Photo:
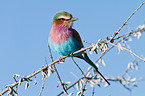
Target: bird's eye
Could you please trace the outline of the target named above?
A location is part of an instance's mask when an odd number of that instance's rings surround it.
[[[63,18],[59,18],[56,20],[66,20]]]

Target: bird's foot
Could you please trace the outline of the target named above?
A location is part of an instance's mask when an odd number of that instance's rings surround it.
[[[59,59],[59,63],[61,63],[65,62],[65,59],[64,58],[62,59],[63,56],[60,56]]]
[[[72,57],[73,57],[73,53],[70,53],[69,56]]]

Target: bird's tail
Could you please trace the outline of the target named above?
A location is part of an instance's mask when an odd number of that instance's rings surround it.
[[[101,71],[100,73],[96,65],[91,61],[87,55],[88,54],[84,54],[84,56],[83,60],[84,60],[94,68],[96,72],[100,74],[103,79],[108,83],[109,86],[110,84],[106,78],[101,74]]]

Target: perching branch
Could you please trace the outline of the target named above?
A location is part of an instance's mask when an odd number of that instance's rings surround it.
[[[44,70],[48,68],[48,67],[53,65],[66,58],[70,56],[70,55],[74,55],[78,53],[82,52],[88,49],[92,48],[92,46],[88,46],[90,47],[83,48],[77,51],[72,54],[70,54],[66,56],[62,56],[62,57],[47,65],[39,69],[38,71],[34,72],[26,77],[24,79],[23,77],[21,83],[25,81],[27,80],[25,79],[29,79],[33,77]],[[9,89],[8,88],[4,89],[4,90],[0,92],[0,96],[7,92]],[[14,83],[10,85],[7,86],[14,87],[19,84],[19,81]]]
[[[95,62],[96,63],[107,53],[114,47],[117,46],[118,43],[125,39],[126,39],[133,34],[141,31],[145,31],[144,27],[143,29],[139,29],[139,30],[132,31],[126,34],[119,37],[116,37],[119,39],[121,39],[109,48],[100,56],[98,58]],[[75,82],[66,89],[67,90],[71,88],[73,86],[77,84],[75,83],[77,83],[81,80],[85,78],[85,76],[81,76],[83,77],[79,78],[79,80]],[[112,79],[107,79],[110,81],[115,81],[116,83],[116,81],[120,82],[120,80]],[[88,70],[87,71],[85,74],[87,74],[92,68],[92,67]],[[64,91],[60,92],[57,96],[61,95],[63,92]],[[127,89],[128,89],[125,85],[123,86]],[[118,39],[116,39],[116,40],[117,40]]]

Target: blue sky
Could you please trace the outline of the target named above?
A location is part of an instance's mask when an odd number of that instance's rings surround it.
[[[45,65],[45,56],[49,64],[51,62],[49,56],[47,45],[47,40],[51,25],[51,20],[53,16],[56,12],[64,10],[69,12],[75,17],[79,18],[79,20],[75,22],[73,27],[79,32],[83,40],[90,42],[97,42],[98,39],[104,39],[108,36],[111,36],[122,24],[129,16],[143,1],[139,0],[123,0],[119,1],[115,0],[101,0],[81,1],[75,0],[71,1],[65,0],[40,0],[0,0],[0,67],[0,89],[4,89],[6,85],[8,85],[14,82],[13,77],[12,79],[13,74],[19,74],[22,76],[26,76],[30,74],[34,71],[37,71],[41,66]],[[131,60],[130,52],[122,51],[118,56],[117,52],[117,48],[115,48],[102,58],[106,64],[106,68],[100,65],[100,69],[102,73],[106,76],[110,74],[114,76],[121,75]],[[103,88],[103,83],[101,88],[95,86],[95,93],[99,96],[130,96],[131,93],[134,96],[144,96],[145,92],[144,91],[145,82],[138,83],[138,87],[133,89],[134,90],[130,93],[118,83],[116,82],[111,82],[111,86]],[[72,81],[78,80],[69,72],[72,72],[80,78],[81,74],[70,58],[65,60],[65,63],[57,65],[60,75],[64,82],[74,80]],[[134,30],[141,24],[145,23],[145,4],[130,20],[120,33],[120,35],[126,33],[130,30]],[[37,85],[35,86],[33,85],[34,81],[30,83],[30,88],[25,90],[25,82],[18,89],[19,96],[38,96],[43,80],[42,79],[42,75],[38,73],[37,78]],[[60,88],[56,88],[58,80],[56,74],[51,75],[47,80],[44,89],[42,96],[54,96],[58,94],[62,89]],[[145,40],[145,36],[143,33],[141,39],[133,38],[133,41],[128,43],[133,51],[140,55],[145,55],[145,48],[144,44]],[[139,70],[132,74],[133,76],[145,78],[144,71],[145,65],[141,61]],[[75,59],[80,65],[85,72],[89,66],[83,61],[79,59]],[[86,96],[90,96],[92,89],[88,84],[88,90],[85,94]],[[92,60],[95,61],[99,55],[89,55]],[[54,53],[53,53],[55,60],[60,56]],[[88,46],[88,43],[83,45]],[[7,96],[7,94],[3,95]]]

